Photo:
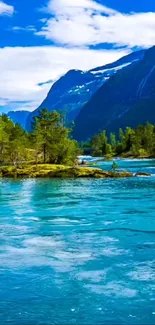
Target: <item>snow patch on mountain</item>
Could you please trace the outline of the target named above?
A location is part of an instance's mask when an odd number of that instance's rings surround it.
[[[109,73],[112,72],[117,72],[117,71],[122,69],[132,64],[133,62],[134,61],[123,64],[119,66],[108,69],[105,69],[92,71],[90,72],[96,75],[97,74],[103,74],[109,72]],[[136,61],[138,60],[133,60]]]

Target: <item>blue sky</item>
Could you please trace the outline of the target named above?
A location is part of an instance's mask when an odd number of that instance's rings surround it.
[[[53,82],[68,70],[73,68],[85,70],[114,61],[123,56],[136,49],[147,48],[155,44],[155,0],[149,0],[64,0],[29,0],[27,1],[11,0],[0,1],[0,69],[1,73],[0,84],[0,111],[6,112],[10,110],[16,110],[21,109],[32,110],[38,107],[48,92]]]

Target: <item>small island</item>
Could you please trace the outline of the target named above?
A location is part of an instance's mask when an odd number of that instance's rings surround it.
[[[37,164],[39,165],[20,166],[16,167],[12,166],[6,166],[0,167],[0,177],[15,178],[43,178],[47,177],[52,178],[116,178],[131,177],[134,175],[133,174],[127,171],[123,171],[119,172],[115,171],[105,171],[99,168],[83,167],[75,167],[62,165],[48,164]]]

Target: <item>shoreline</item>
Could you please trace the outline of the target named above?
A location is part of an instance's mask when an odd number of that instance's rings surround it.
[[[0,167],[0,178],[65,178],[63,179],[68,178],[72,179],[79,178],[98,178],[102,179],[111,178],[126,178],[138,176],[151,176],[151,174],[145,173],[137,173],[135,176],[133,173],[126,171],[105,171],[99,168],[91,167],[83,166],[85,167],[76,167],[61,165],[39,164],[41,165],[28,165],[15,167],[13,166],[6,166]]]
[[[133,174],[127,171],[123,171],[119,172],[115,171],[105,171],[99,168],[87,167],[79,167],[81,166],[76,167],[61,165],[39,164],[41,165],[30,165],[14,167],[15,166],[6,166],[0,167],[0,178],[55,178],[116,178],[133,177]]]

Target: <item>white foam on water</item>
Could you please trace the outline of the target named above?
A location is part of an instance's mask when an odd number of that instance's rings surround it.
[[[38,237],[34,237],[30,239],[26,239],[23,244],[27,247],[31,246],[38,247],[62,247],[63,244],[62,241],[59,240],[59,241],[49,237],[48,238]]]
[[[40,219],[36,217],[30,217],[29,216],[28,221],[30,220],[34,221],[38,221]]]
[[[105,226],[108,225],[115,223],[111,221],[106,221],[104,222],[103,222]]]
[[[104,270],[87,271],[83,271],[78,273],[77,276],[78,279],[84,281],[82,280],[87,280],[92,282],[94,283],[98,283],[102,281],[103,280],[105,280],[108,270],[109,269],[106,269]]]
[[[153,268],[150,267],[152,266],[147,265],[149,266],[138,266],[132,271],[126,274],[133,280],[140,281],[155,281],[155,273]]]
[[[151,176],[147,175],[149,176],[145,175],[139,175],[135,177],[142,178],[148,178],[152,176],[151,174]]]
[[[33,248],[26,248],[22,247],[20,248],[12,246],[1,246],[1,249],[5,252],[4,254],[8,253],[7,254],[8,257],[10,254],[10,257],[14,255],[15,253],[18,258],[20,254],[22,256],[25,255],[29,255],[29,254],[31,255],[35,253],[35,249]]]
[[[90,252],[86,252],[82,253],[76,252],[63,251],[59,251],[54,254],[55,257],[61,260],[68,260],[72,259],[76,260],[76,259],[80,261],[81,260],[87,261],[92,259],[92,253]]]
[[[105,256],[111,257],[114,256],[124,255],[129,254],[129,250],[122,249],[115,247],[105,247],[107,248],[103,248],[101,251],[101,254]]]
[[[155,161],[155,159],[153,158],[121,158],[122,161],[130,162],[134,162],[149,161]]]
[[[77,157],[79,160],[92,161],[97,161],[102,158],[100,157],[93,157],[89,155],[81,155]]]
[[[132,298],[136,296],[137,294],[137,290],[130,288],[126,287],[126,285],[127,284],[113,281],[108,283],[104,285],[88,285],[84,286],[88,289],[89,289],[97,294],[99,294],[107,296],[119,297],[128,298]]]
[[[109,243],[118,242],[120,241],[116,238],[112,237],[105,236],[107,237],[103,237],[102,240],[104,243]]]
[[[50,220],[50,222],[61,223],[78,223],[81,221],[77,220],[74,220],[73,218],[73,220],[65,218],[58,218]]]

